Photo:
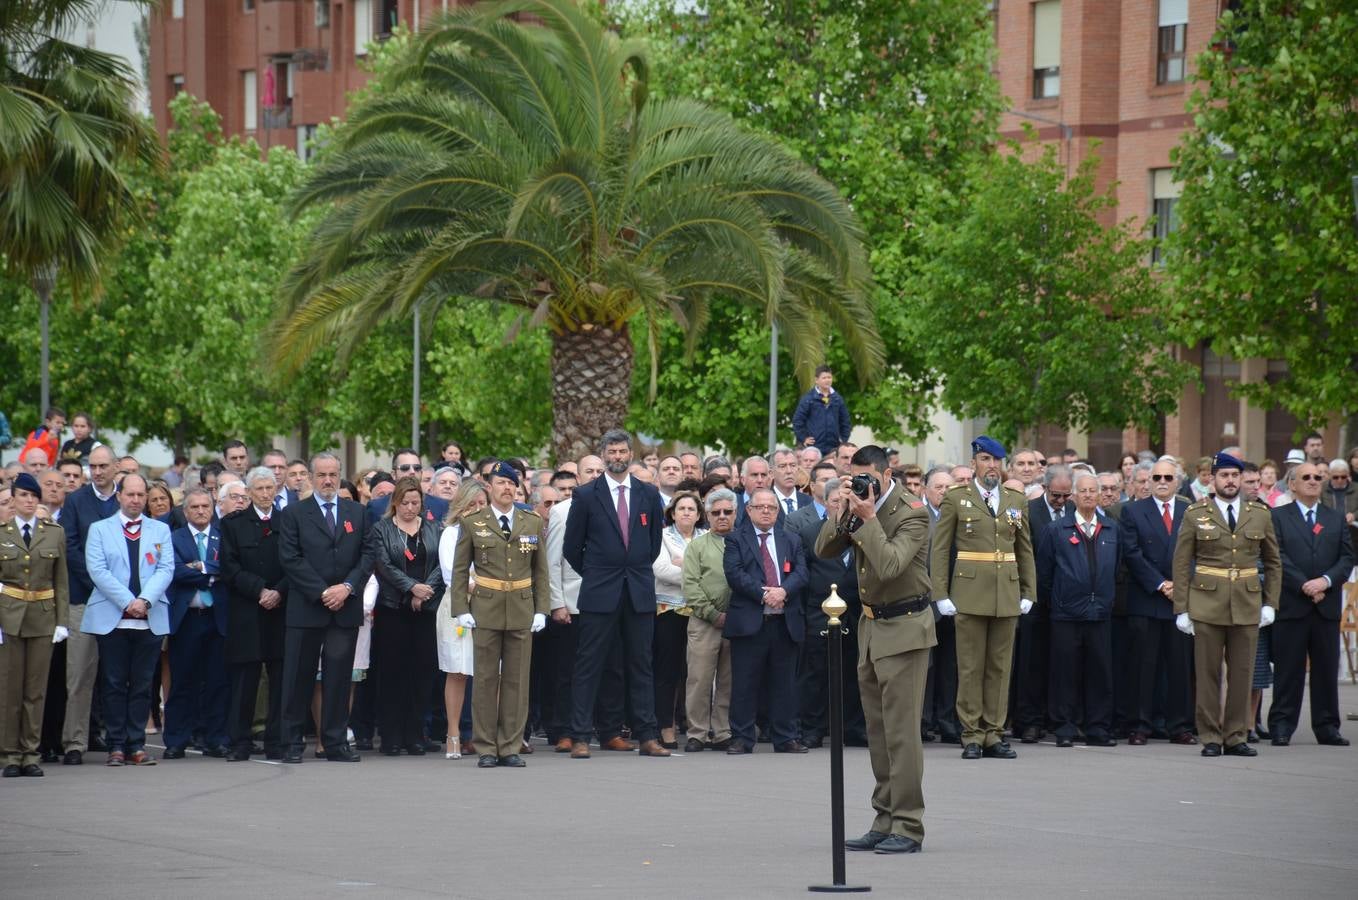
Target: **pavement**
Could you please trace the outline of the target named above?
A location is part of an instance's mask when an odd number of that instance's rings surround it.
[[[556,754],[539,741],[526,769],[477,770],[474,758],[389,758],[369,752],[358,765],[308,759],[298,767],[258,761],[231,763],[194,755],[152,767],[109,769],[92,753],[83,767],[46,766],[47,777],[0,781],[0,898],[18,898],[419,897],[470,898],[751,898],[807,896],[806,886],[831,882],[828,749],[801,756],[774,754],[763,744],[751,757],[709,752],[659,759],[599,751],[587,762]],[[1139,896],[1352,898],[1358,895],[1358,862],[1353,825],[1358,809],[1358,748],[1317,747],[1304,721],[1289,749],[1260,744],[1258,758],[1201,759],[1197,749],[1153,741],[1145,747],[1088,748],[1014,744],[1018,760],[962,761],[957,746],[925,744],[926,835],[922,854],[896,857],[849,853],[848,883],[870,885],[876,897],[1124,897]],[[846,831],[853,837],[869,826],[871,781],[866,749],[846,749]],[[1358,712],[1358,687],[1342,684],[1340,709]],[[1348,737],[1358,739],[1358,722],[1348,721]]]

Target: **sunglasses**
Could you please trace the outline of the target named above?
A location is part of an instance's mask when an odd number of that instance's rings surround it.
[[[711,510],[709,513],[710,516],[734,516],[734,510]]]
[[[401,464],[396,467],[398,471],[422,471],[422,464],[416,464]]]
[[[1176,476],[1171,474],[1152,474],[1150,477],[1152,481],[1161,482],[1169,482],[1175,480]]]
[[[1317,482],[1325,481],[1324,476],[1318,475],[1299,475],[1298,480],[1302,481]]]

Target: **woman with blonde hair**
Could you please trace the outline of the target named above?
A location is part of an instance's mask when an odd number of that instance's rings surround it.
[[[473,648],[471,631],[457,624],[451,614],[452,602],[446,597],[436,616],[436,638],[439,669],[445,673],[444,693],[447,727],[445,759],[460,759],[464,750],[473,756],[476,751],[470,740],[463,742],[459,724],[464,703],[467,678],[473,675]],[[468,479],[459,488],[450,502],[439,544],[439,561],[446,592],[450,593],[454,558],[463,518],[488,505],[489,498],[484,484],[475,479]]]

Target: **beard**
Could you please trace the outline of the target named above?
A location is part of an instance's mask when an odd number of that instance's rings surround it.
[[[998,473],[990,473],[978,478],[979,482],[988,490],[992,490],[998,486],[1000,482]]]
[[[625,475],[630,467],[630,461],[622,461],[617,460],[606,463],[606,469],[610,474],[617,475]]]

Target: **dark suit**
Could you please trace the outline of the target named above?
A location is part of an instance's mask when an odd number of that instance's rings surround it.
[[[1160,583],[1173,580],[1173,553],[1188,504],[1178,494],[1172,500],[1172,530],[1165,530],[1162,506],[1153,496],[1123,505],[1120,521],[1122,552],[1127,574],[1126,584],[1128,695],[1126,706],[1129,731],[1149,735],[1154,728],[1156,681],[1163,676],[1166,687],[1163,703],[1164,728],[1171,739],[1190,732],[1193,725],[1192,679],[1193,642],[1174,627],[1173,601],[1158,590]]]
[[[224,651],[228,622],[229,591],[219,575],[221,540],[219,526],[209,524],[204,557],[200,560],[196,539],[188,527],[173,531],[171,537],[175,560],[173,579],[167,594],[170,604],[169,660],[171,673],[170,692],[165,704],[165,747],[184,748],[196,733],[201,734],[208,748],[223,747],[229,742],[226,719],[229,690]],[[195,608],[200,592],[206,592],[211,600],[210,606]]]
[[[1038,596],[1034,598],[1034,607],[1029,615],[1020,616],[1016,635],[1013,676],[1011,680],[1010,700],[1014,734],[1020,734],[1029,727],[1044,731],[1048,717],[1048,689],[1051,651],[1050,638],[1050,606],[1039,581]],[[1028,502],[1029,527],[1035,545],[1053,520],[1045,495]],[[1067,503],[1057,514],[1057,520],[1072,508]]]
[[[288,584],[279,556],[280,533],[278,527],[282,517],[274,513],[267,522],[261,519],[252,506],[222,519],[221,581],[229,587],[228,622],[225,651],[230,683],[230,699],[228,709],[228,729],[233,747],[242,748],[250,746],[261,667],[268,672],[268,706],[264,735],[266,752],[281,752],[281,723],[286,610]],[[260,605],[260,594],[266,587],[282,594],[280,604],[270,611]]]
[[[572,734],[575,741],[587,742],[594,729],[595,700],[606,662],[619,639],[627,652],[627,688],[631,703],[633,737],[642,742],[657,738],[652,670],[652,652],[656,606],[653,563],[663,547],[663,510],[657,488],[628,477],[628,541],[624,543],[614,496],[616,486],[605,474],[574,490],[563,539],[563,557],[581,577],[574,685],[572,689]]]
[[[1298,725],[1308,659],[1311,673],[1310,686],[1311,726],[1318,739],[1338,734],[1340,726],[1337,678],[1339,636],[1338,625],[1342,609],[1342,589],[1355,562],[1351,537],[1343,512],[1318,503],[1315,513],[1315,526],[1307,525],[1301,507],[1295,502],[1271,510],[1282,561],[1282,588],[1279,611],[1272,629],[1275,687],[1268,715],[1269,727],[1274,736],[1290,737]],[[1305,581],[1327,575],[1331,584],[1320,603],[1314,602],[1300,590]]]
[[[775,550],[772,558],[778,571],[779,584],[788,595],[781,614],[769,614],[763,602],[765,579],[759,539],[752,521],[737,526],[727,539],[722,565],[732,591],[722,636],[730,640],[732,668],[731,726],[732,739],[753,747],[756,740],[755,720],[761,684],[767,689],[770,737],[775,746],[798,739],[797,706],[795,676],[798,647],[805,635],[804,613],[800,599],[808,584],[806,556],[798,534],[774,524],[772,531]]]
[[[286,607],[282,741],[298,751],[303,746],[303,732],[322,651],[322,722],[316,724],[324,747],[331,750],[346,744],[349,694],[358,630],[363,621],[362,589],[373,568],[365,509],[356,502],[336,498],[336,524],[332,534],[319,502],[317,494],[278,515],[280,538],[279,556],[289,584],[289,600]],[[332,613],[319,599],[327,587],[346,583],[351,589],[340,610]]]
[[[926,683],[921,728],[925,736],[936,733],[941,742],[960,743],[960,725],[956,714],[957,680],[956,634],[954,617],[939,614],[935,605],[934,614],[937,644],[931,650],[930,665]],[[929,515],[929,551],[931,555],[933,538],[939,511],[930,507],[926,500],[925,508]],[[926,559],[926,567],[931,560]]]

